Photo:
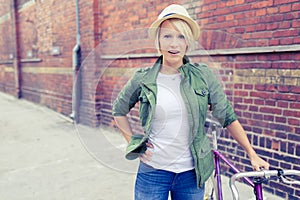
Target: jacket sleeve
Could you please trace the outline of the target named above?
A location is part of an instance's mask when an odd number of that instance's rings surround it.
[[[138,101],[140,89],[139,79],[140,81],[141,79],[139,71],[136,71],[133,76],[125,85],[121,91],[118,95],[113,104],[112,111],[112,115],[115,116],[126,116],[135,105]]]
[[[237,117],[232,106],[231,105],[224,92],[219,80],[216,77],[212,71],[207,66],[207,80],[209,88],[209,102],[211,105],[212,114],[219,122],[223,127],[225,127],[232,123],[233,121],[237,120]]]

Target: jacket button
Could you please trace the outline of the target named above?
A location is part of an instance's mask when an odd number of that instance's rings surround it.
[[[202,93],[204,95],[206,95],[206,91],[203,90]]]

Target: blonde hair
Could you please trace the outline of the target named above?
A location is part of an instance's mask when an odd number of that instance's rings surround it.
[[[187,43],[188,49],[187,47],[187,52],[190,51],[194,50],[195,48],[196,41],[194,39],[192,31],[189,25],[183,20],[175,18],[171,18],[173,19],[167,19],[177,30],[178,31],[184,36]],[[155,46],[159,54],[160,53],[161,55],[160,49],[159,38],[162,22],[158,28],[156,35],[155,42]]]

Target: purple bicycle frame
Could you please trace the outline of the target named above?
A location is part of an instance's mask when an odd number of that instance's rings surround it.
[[[214,155],[215,169],[215,175],[217,183],[218,196],[218,200],[223,200],[221,176],[220,164],[220,160],[224,161],[235,173],[239,173],[241,171],[236,167],[225,157],[217,150],[212,150]],[[247,177],[242,178],[251,186],[253,187],[255,192],[256,198],[256,200],[263,200],[262,187],[262,182],[260,181],[255,181],[254,183]]]
[[[212,124],[211,128],[213,146],[212,151],[214,155],[215,173],[215,178],[217,182],[217,188],[218,194],[217,192],[218,199],[216,200],[223,200],[222,186],[221,177],[220,160],[221,160],[227,164],[235,173],[240,173],[241,171],[234,165],[224,156],[218,151],[217,136],[217,132],[219,132],[221,126],[218,126],[218,123],[212,120],[209,121],[213,123]],[[262,187],[262,183],[261,179],[257,179],[257,180],[253,182],[247,177],[242,178],[244,179],[246,183],[254,188],[254,192],[256,196],[256,200],[263,200]]]

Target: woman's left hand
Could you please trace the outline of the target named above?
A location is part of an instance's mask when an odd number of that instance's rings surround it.
[[[261,158],[255,153],[256,154],[251,157],[250,158],[251,164],[252,166],[255,171],[261,171],[263,169],[268,170],[270,166],[270,164]]]

